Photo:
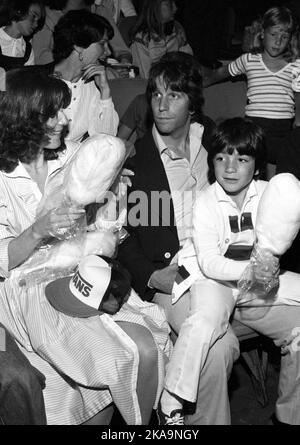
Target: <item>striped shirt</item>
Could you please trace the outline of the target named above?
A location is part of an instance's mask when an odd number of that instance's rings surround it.
[[[78,424],[87,420],[113,401],[128,424],[141,424],[141,418],[136,391],[138,367],[138,354],[137,347],[116,322],[123,321],[139,324],[149,329],[153,336],[158,352],[158,386],[156,402],[162,388],[166,361],[171,350],[169,339],[169,329],[163,311],[159,306],[141,301],[133,291],[128,301],[115,316],[104,315],[85,319],[73,318],[55,310],[45,297],[44,289],[48,278],[42,283],[27,282],[26,286],[20,286],[18,280],[14,279],[14,271],[8,272],[8,243],[32,224],[36,216],[36,209],[42,197],[40,190],[20,163],[12,173],[0,172],[0,275],[5,279],[0,285],[0,321],[14,337],[29,360],[35,366],[46,376],[46,387],[44,391],[45,404],[48,424]],[[48,161],[48,178],[65,163],[67,158],[78,148],[78,144],[67,142],[67,149],[63,156],[54,161]]]
[[[247,104],[245,110],[248,117],[257,117],[273,119],[292,119],[295,115],[295,111],[294,92],[292,88],[292,82],[294,78],[295,69],[300,69],[300,58],[293,62],[289,63],[283,68],[277,72],[273,72],[268,69],[263,61],[262,54],[256,54],[246,53],[228,65],[228,69],[231,76],[246,74],[247,78]]]

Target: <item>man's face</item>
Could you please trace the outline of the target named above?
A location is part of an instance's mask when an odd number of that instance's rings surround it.
[[[152,93],[151,104],[154,119],[157,129],[161,135],[178,137],[190,124],[189,98],[186,93],[182,92],[174,91],[165,85],[162,76],[156,80],[156,90]]]

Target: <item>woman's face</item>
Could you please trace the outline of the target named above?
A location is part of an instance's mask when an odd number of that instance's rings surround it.
[[[39,24],[39,22],[42,16],[42,11],[40,5],[38,4],[33,3],[29,8],[28,13],[23,19],[17,22],[16,23],[17,28],[21,36],[29,36],[34,33],[37,28]]]
[[[162,22],[163,24],[168,22],[174,20],[174,17],[177,10],[177,8],[173,0],[164,0],[162,1],[161,2],[161,16]]]
[[[56,116],[48,119],[47,124],[48,129],[49,129],[47,134],[49,141],[49,143],[43,148],[52,149],[56,149],[60,147],[61,145],[61,139],[62,133],[64,129],[68,124],[68,120],[66,116],[63,111],[64,110],[59,110]]]
[[[98,42],[92,43],[88,48],[82,49],[82,54],[83,60],[82,62],[84,67],[90,64],[92,64],[96,63],[99,59],[101,60],[105,60],[111,53],[109,46],[109,41],[107,37],[106,32],[102,39]]]

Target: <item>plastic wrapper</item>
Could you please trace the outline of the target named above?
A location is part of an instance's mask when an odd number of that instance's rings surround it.
[[[256,245],[252,252],[249,265],[246,268],[237,284],[239,292],[237,302],[239,308],[246,309],[242,312],[242,316],[249,319],[253,317],[258,318],[258,313],[261,318],[269,311],[275,301],[279,285],[279,259],[266,249],[261,249]],[[257,311],[249,311],[249,308],[257,308]]]
[[[55,240],[51,243],[43,246],[39,249],[24,263],[12,272],[11,278],[17,280],[20,286],[36,284],[42,283],[46,280],[51,281],[58,278],[70,275],[84,256],[92,254],[104,255],[109,257],[113,257],[115,253],[118,241],[118,236],[111,231],[106,229],[87,232],[67,240]]]
[[[125,158],[126,149],[122,141],[115,137],[107,135],[97,135],[84,141],[79,148],[68,160],[63,167],[51,176],[48,181],[44,196],[37,209],[37,218],[50,211],[56,211],[61,208],[84,208],[88,205],[97,209],[93,223],[87,225],[86,213],[75,221],[70,228],[53,230],[52,236],[46,243],[33,253],[29,259],[11,273],[11,277],[17,280],[20,285],[36,284],[71,274],[83,255],[96,254],[112,257],[116,254],[117,244],[128,235],[122,227],[126,219],[126,209],[120,211],[118,204],[118,196],[108,190],[116,182]]]

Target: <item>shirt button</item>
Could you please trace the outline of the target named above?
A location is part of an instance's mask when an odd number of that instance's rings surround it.
[[[166,259],[170,259],[171,257],[171,253],[170,252],[166,252],[164,255],[164,256]]]
[[[70,122],[73,120],[70,118],[69,121]]]
[[[229,243],[230,240],[227,238],[226,240],[225,238],[225,243]]]

